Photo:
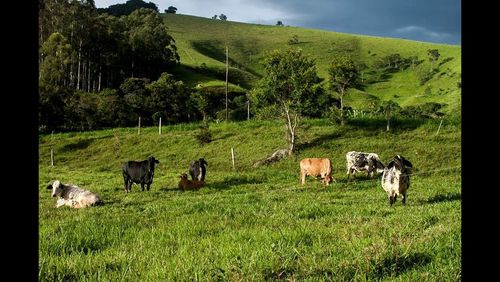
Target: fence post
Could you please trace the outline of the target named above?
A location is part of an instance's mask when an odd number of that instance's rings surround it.
[[[235,169],[235,165],[234,150],[232,146],[231,148],[232,162],[233,169]]]
[[[250,100],[248,100],[247,103],[247,120],[251,119],[250,118],[250,113],[249,115],[250,107]]]
[[[436,133],[436,137],[438,135],[443,121],[443,120],[442,118],[440,124]]]
[[[161,135],[161,116],[159,119],[159,135]]]
[[[141,122],[141,118],[139,115],[138,124],[138,135],[140,135],[140,130]]]
[[[53,149],[51,149],[51,166],[54,166],[53,151]]]

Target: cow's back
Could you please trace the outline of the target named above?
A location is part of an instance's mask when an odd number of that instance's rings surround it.
[[[305,171],[307,174],[314,175],[319,175],[323,173],[327,175],[331,175],[331,163],[329,159],[325,158],[306,158],[300,161],[300,165],[301,171]]]
[[[124,164],[123,169],[123,173],[128,176],[131,180],[136,181],[140,181],[141,178],[144,178],[148,171],[147,166],[147,161],[138,162],[136,161],[129,161]]]

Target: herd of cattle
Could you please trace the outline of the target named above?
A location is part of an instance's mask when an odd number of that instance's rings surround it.
[[[410,183],[410,173],[409,169],[414,166],[402,156],[397,155],[391,160],[387,166],[382,163],[378,155],[374,153],[370,153],[351,151],[346,154],[346,166],[348,178],[357,172],[366,171],[369,177],[372,179],[375,173],[382,173],[381,184],[387,195],[391,207],[395,202],[399,194],[402,196],[402,203],[406,204],[406,196]],[[55,180],[52,184],[48,185],[46,189],[52,189],[52,197],[58,197],[56,208],[64,205],[77,208],[99,205],[103,204],[102,199],[97,194],[70,184],[62,184],[59,180]],[[125,190],[126,193],[130,192],[133,182],[140,185],[143,192],[145,185],[148,192],[153,181],[155,165],[160,162],[152,156],[146,160],[140,161],[129,161],[125,163],[122,168]],[[305,158],[300,161],[300,176],[301,184],[304,185],[306,176],[311,176],[322,179],[322,183],[328,185],[335,180],[332,175],[332,167],[331,160],[327,158]],[[189,173],[192,179],[190,181],[186,173],[181,173],[178,188],[182,190],[197,190],[205,185],[206,168],[205,166],[209,164],[202,158],[198,160],[192,161],[189,166]]]

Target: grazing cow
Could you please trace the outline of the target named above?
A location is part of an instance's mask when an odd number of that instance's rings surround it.
[[[74,185],[70,184],[62,184],[59,180],[55,180],[54,183],[47,186],[47,189],[52,189],[52,197],[59,197],[56,204],[56,209],[64,205],[74,208],[83,208],[91,206],[102,205],[103,202],[98,195],[94,193],[87,190],[82,189]]]
[[[326,158],[305,158],[300,161],[301,179],[301,185],[305,184],[305,180],[306,176],[321,177],[324,184],[328,186],[331,181],[335,181],[332,175],[332,167],[330,159]]]
[[[382,177],[381,183],[383,188],[386,192],[388,196],[391,208],[394,202],[395,203],[397,197],[400,193],[402,196],[402,203],[405,204],[407,191],[410,185],[409,168],[412,168],[414,166],[410,162],[400,155],[396,155],[393,159],[384,170]]]
[[[125,192],[128,193],[131,189],[132,183],[141,184],[141,190],[144,191],[144,185],[148,186],[147,187],[147,191],[150,191],[150,186],[153,182],[155,164],[160,162],[153,157],[155,156],[150,156],[147,160],[139,161],[129,161],[123,164],[123,175],[125,186]]]
[[[178,186],[179,189],[186,190],[197,190],[204,186],[204,181],[194,180],[189,180],[186,173],[182,173],[180,176],[180,180]]]
[[[202,158],[198,159],[200,160],[195,160],[190,163],[189,169],[189,173],[191,176],[192,180],[204,181],[205,180],[206,170],[205,165],[208,165],[206,161]]]
[[[384,166],[380,159],[378,155],[374,153],[369,153],[361,152],[351,151],[346,154],[346,164],[348,179],[352,173],[353,177],[356,172],[367,171],[367,175],[372,179],[375,172],[380,173],[384,172]]]

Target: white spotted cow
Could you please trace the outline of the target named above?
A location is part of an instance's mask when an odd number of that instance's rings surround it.
[[[407,191],[410,185],[409,168],[413,167],[412,163],[407,160],[403,157],[397,154],[384,170],[381,181],[382,187],[386,191],[389,201],[391,207],[395,202],[398,195],[402,195],[402,203],[405,204],[407,196]]]
[[[62,184],[59,180],[55,180],[53,183],[47,186],[47,189],[52,189],[52,197],[58,197],[56,205],[57,209],[58,208],[65,205],[74,208],[82,208],[104,204],[98,195],[94,193],[87,190],[82,189],[74,185],[70,184]]]

